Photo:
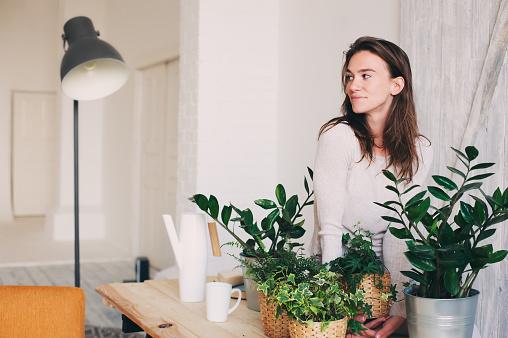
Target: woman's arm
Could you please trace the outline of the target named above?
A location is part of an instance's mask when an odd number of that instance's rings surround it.
[[[343,230],[342,221],[344,210],[344,204],[346,196],[346,184],[349,167],[352,161],[355,148],[357,144],[356,138],[350,127],[344,124],[339,124],[321,135],[318,144],[314,169],[314,186],[316,210],[315,230],[317,233],[317,239],[321,247],[322,261],[328,262],[342,255],[342,238]]]

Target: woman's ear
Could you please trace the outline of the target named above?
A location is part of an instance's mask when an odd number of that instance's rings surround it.
[[[399,76],[399,77],[393,79],[393,85],[391,94],[394,96],[399,94],[401,92],[405,85],[405,81],[403,77]]]

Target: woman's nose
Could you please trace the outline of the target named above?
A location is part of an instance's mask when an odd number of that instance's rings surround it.
[[[359,80],[355,78],[354,78],[350,80],[349,85],[351,90],[355,91],[360,89],[361,87]]]

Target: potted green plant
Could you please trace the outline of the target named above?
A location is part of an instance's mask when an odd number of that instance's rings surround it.
[[[259,222],[255,221],[252,211],[248,208],[240,209],[231,203],[221,208],[217,199],[213,194],[208,197],[202,194],[196,194],[191,197],[190,201],[197,204],[199,208],[207,214],[236,240],[227,244],[240,246],[244,257],[249,260],[261,258],[277,257],[282,250],[290,250],[303,245],[293,241],[305,235],[304,222],[301,212],[304,207],[313,204],[312,196],[314,192],[310,189],[306,175],[304,178],[304,187],[307,195],[301,204],[297,194],[288,198],[283,184],[277,184],[275,191],[276,200],[260,199],[253,201],[256,205],[266,210],[270,210],[269,214]],[[259,301],[257,287],[249,278],[245,278],[245,286],[247,295],[248,307],[259,312]],[[250,238],[245,241],[234,232],[236,221]],[[313,179],[313,171],[307,167],[310,179]]]
[[[391,233],[397,238],[406,240],[408,251],[404,254],[414,267],[411,271],[402,271],[404,275],[414,280],[416,284],[405,289],[409,330],[411,338],[426,337],[472,337],[478,294],[472,287],[480,271],[492,264],[502,261],[508,254],[506,250],[494,251],[493,246],[484,242],[496,233],[494,226],[508,219],[508,189],[503,192],[498,188],[490,196],[481,189],[482,181],[493,173],[478,173],[478,170],[490,168],[494,163],[473,163],[479,154],[475,147],[470,146],[465,148],[465,152],[452,148],[465,167],[463,170],[452,167],[446,167],[454,174],[461,178],[458,184],[446,177],[437,175],[431,177],[438,186],[430,186],[404,203],[405,195],[416,186],[404,187],[405,179],[398,179],[390,172],[384,170],[384,175],[393,183],[386,188],[394,192],[398,198],[378,205],[391,211],[393,216],[383,216],[383,219],[398,225],[390,227]],[[433,206],[427,192],[445,205],[439,207]],[[465,202],[465,196],[471,197]]]
[[[372,237],[373,235],[370,231],[362,229],[359,222],[354,227],[355,229],[352,234],[348,233],[342,235],[342,243],[345,250],[344,254],[329,263],[331,271],[339,273],[343,276],[346,292],[354,292],[358,289],[363,289],[366,306],[365,313],[368,318],[376,318],[388,316],[391,302],[396,301],[396,293],[395,286],[391,284],[391,277],[389,272],[379,257],[373,249]],[[359,312],[363,314],[363,310]]]
[[[286,313],[290,320],[289,325],[289,333],[291,337],[345,337],[348,326],[355,332],[363,330],[360,323],[351,318],[358,314],[358,309],[363,306],[363,290],[358,290],[354,293],[347,293],[343,290],[341,282],[341,275],[331,271],[325,265],[320,268],[318,273],[310,276],[305,274],[298,276],[285,270],[261,283],[258,288],[276,302],[276,316],[279,317],[282,313]]]
[[[261,258],[251,261],[243,261],[242,263],[246,269],[246,272],[257,285],[261,285],[270,279],[277,280],[282,277],[290,274],[294,275],[297,283],[307,280],[319,272],[321,268],[319,263],[320,259],[318,255],[307,257],[303,254],[303,249],[301,247],[296,251],[280,251],[277,257],[272,258],[268,257]],[[277,302],[270,289],[264,289],[265,292],[259,290],[260,309],[264,331],[265,335],[272,338],[280,338],[289,337],[289,319],[284,312],[277,314]]]

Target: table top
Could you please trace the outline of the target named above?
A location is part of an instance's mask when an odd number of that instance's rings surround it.
[[[265,337],[263,330],[260,313],[247,308],[247,303],[243,299],[235,311],[228,316],[228,321],[221,323],[209,322],[206,318],[205,302],[189,303],[179,301],[178,279],[170,280],[147,280],[142,283],[115,283],[101,285],[95,289],[103,298],[103,303],[112,308],[116,308],[138,325],[153,338],[157,337],[161,338],[178,336],[191,337]]]

